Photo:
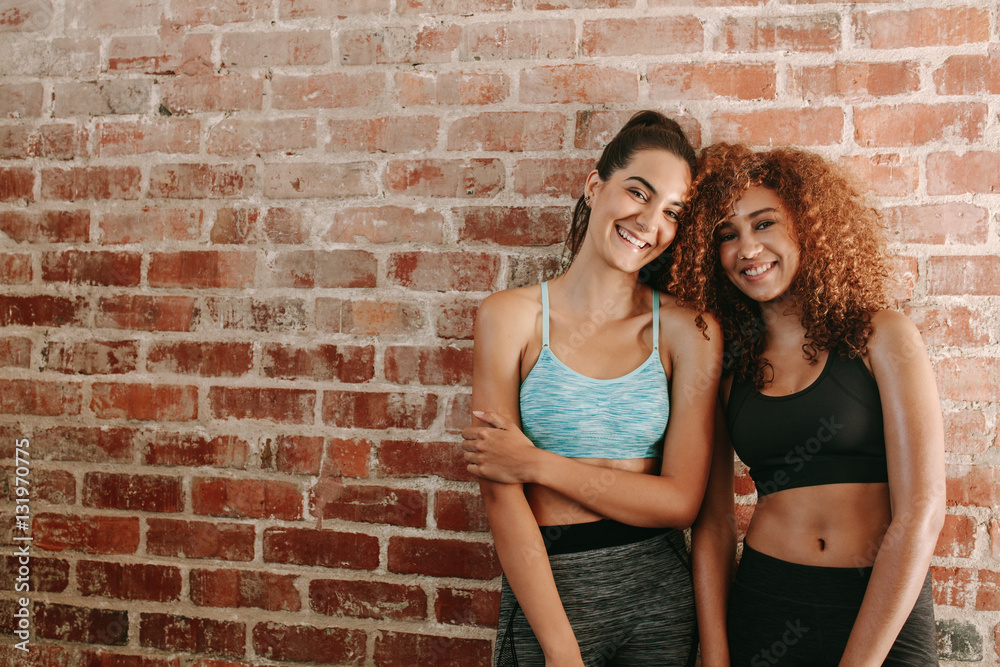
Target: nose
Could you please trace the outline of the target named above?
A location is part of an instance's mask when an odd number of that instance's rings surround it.
[[[740,240],[737,250],[739,259],[752,259],[762,250],[762,244],[752,237],[744,236]]]
[[[638,226],[642,232],[647,232],[651,230],[654,224],[654,212],[651,207],[647,206],[642,209],[636,217],[636,221]]]

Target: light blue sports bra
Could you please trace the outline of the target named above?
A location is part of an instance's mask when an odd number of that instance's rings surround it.
[[[549,311],[547,281],[541,284],[542,304],[542,348],[539,358],[520,386],[519,397],[522,430],[537,447],[568,457],[623,459],[660,457],[669,414],[669,395],[666,375],[661,362],[658,347],[659,323],[659,294],[654,289],[652,307],[653,351],[643,364],[626,375],[611,379],[595,379],[572,370],[554,355],[549,346]]]

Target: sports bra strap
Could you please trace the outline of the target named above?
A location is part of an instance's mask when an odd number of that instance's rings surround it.
[[[542,308],[542,338],[543,348],[549,347],[549,305],[547,281],[541,282]]]
[[[654,289],[653,291],[652,313],[653,333],[653,350],[658,352],[659,326],[659,295],[658,291]]]

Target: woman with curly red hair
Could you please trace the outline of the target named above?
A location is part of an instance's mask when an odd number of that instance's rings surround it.
[[[704,665],[937,665],[936,637],[928,564],[943,522],[945,493],[942,419],[933,372],[918,330],[905,316],[888,308],[886,254],[878,213],[833,165],[815,154],[788,148],[755,153],[744,146],[721,144],[704,150],[689,210],[678,236],[671,289],[688,304],[716,316],[723,327],[726,366],[709,487],[693,534],[694,573]],[[748,467],[759,495],[734,580],[731,574],[735,555],[734,450]]]

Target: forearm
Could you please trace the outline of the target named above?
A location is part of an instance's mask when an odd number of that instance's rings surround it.
[[[530,481],[547,487],[571,499],[590,511],[626,524],[644,527],[671,527],[683,529],[691,526],[705,489],[688,480],[682,481],[675,478],[614,469],[585,463],[537,449]]]
[[[944,514],[931,509],[900,520],[894,519],[884,537],[874,563],[872,573],[864,599],[840,664],[846,666],[881,665],[913,608],[924,582]]]
[[[498,557],[508,582],[544,653],[550,658],[579,652],[576,639],[562,605],[553,577],[542,538],[524,495],[521,485],[495,483],[482,480],[481,487]]]
[[[735,561],[736,537],[730,525],[709,524],[700,520],[694,524],[692,535],[692,555],[693,577],[702,661],[703,667],[729,667],[730,662],[727,639],[727,607]]]

